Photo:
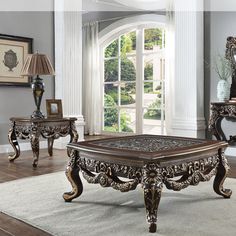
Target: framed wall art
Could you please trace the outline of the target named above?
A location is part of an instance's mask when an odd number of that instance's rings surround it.
[[[28,54],[32,53],[32,45],[33,39],[24,37],[7,35],[3,34],[0,34],[0,86],[2,85],[13,86],[26,86],[26,87],[30,86],[31,78],[27,76],[22,76],[21,73],[22,68],[25,60]]]
[[[62,107],[62,103],[60,99],[47,99],[46,101],[47,117],[50,118],[62,118],[63,116]]]

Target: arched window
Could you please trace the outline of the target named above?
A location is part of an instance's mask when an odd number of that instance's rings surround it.
[[[165,134],[165,73],[164,69],[165,59],[165,29],[164,24],[140,23],[133,26],[129,25],[127,28],[123,27],[123,29],[112,35],[110,31],[110,36],[102,46],[102,59],[103,63],[102,76],[103,104],[102,108],[103,112],[103,124],[102,128],[104,132],[142,133],[151,134]]]

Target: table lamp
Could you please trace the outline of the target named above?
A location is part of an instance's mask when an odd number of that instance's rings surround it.
[[[31,118],[44,118],[44,116],[40,110],[40,107],[42,98],[44,91],[44,86],[43,79],[40,78],[39,75],[54,75],[54,70],[52,66],[50,61],[46,55],[42,54],[38,54],[38,51],[37,53],[28,55],[22,69],[21,74],[22,75],[33,76],[37,76],[33,80],[32,84],[33,94],[36,107],[36,109],[31,116]]]

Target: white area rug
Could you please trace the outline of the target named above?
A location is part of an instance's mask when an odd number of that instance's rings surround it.
[[[127,193],[121,193],[110,188],[103,188],[98,185],[88,184],[84,182],[84,191],[81,196],[70,203],[65,203],[62,197],[63,192],[70,191],[71,187],[65,176],[64,172],[57,172],[57,173],[21,179],[0,184],[0,211],[1,211],[58,236],[93,236],[97,235],[106,236],[136,236],[140,235],[177,236],[233,236],[236,232],[236,190],[236,179],[226,179],[224,187],[233,189],[233,194],[231,199],[225,199],[214,192],[212,186],[212,182],[201,183],[197,186],[188,188],[179,192],[164,189],[159,208],[157,232],[153,234],[148,233],[143,197],[143,193],[141,187]]]

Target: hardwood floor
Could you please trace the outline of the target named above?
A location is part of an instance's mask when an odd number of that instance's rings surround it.
[[[51,157],[49,157],[46,149],[40,150],[39,166],[35,169],[32,168],[32,151],[26,151],[22,152],[20,157],[12,163],[9,163],[7,159],[8,154],[0,154],[0,183],[1,183],[26,177],[41,175],[55,172],[60,171],[64,171],[68,160],[66,150],[62,150],[54,149],[54,155]],[[51,235],[43,231],[29,225],[19,220],[13,218],[0,212],[0,236],[51,236]],[[236,178],[236,157],[228,157],[228,160],[231,167],[229,177]],[[95,139],[92,137],[86,139]],[[96,139],[101,137],[97,136]]]
[[[54,155],[51,157],[49,157],[46,149],[42,149],[44,150],[40,150],[40,155],[38,167],[35,169],[32,168],[32,151],[26,151],[22,152],[19,158],[14,162],[8,163],[7,154],[0,154],[0,183],[1,183],[26,177],[41,175],[65,170],[68,159],[66,152],[66,150],[60,150],[54,149]],[[0,236],[49,236],[50,234],[29,225],[23,222],[8,216],[0,212]]]

